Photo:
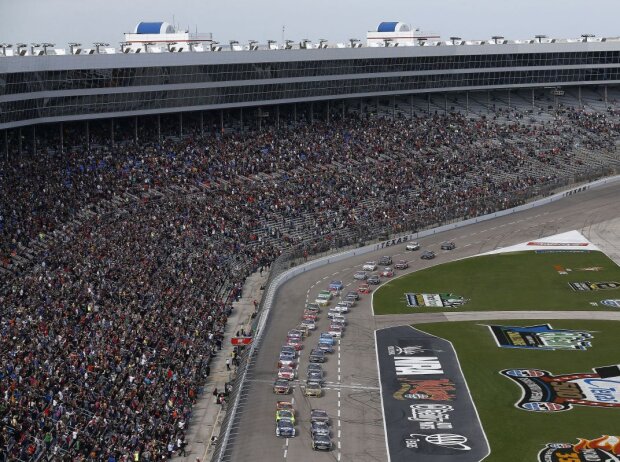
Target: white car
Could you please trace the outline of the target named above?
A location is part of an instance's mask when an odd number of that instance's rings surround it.
[[[348,313],[349,309],[347,305],[341,304],[339,304],[329,310],[331,311],[341,313]]]
[[[332,335],[333,337],[337,338],[341,338],[342,336],[342,328],[340,327],[334,326],[330,326],[328,333]]]
[[[410,251],[416,251],[420,249],[420,246],[418,242],[410,242],[406,244],[405,250]]]
[[[377,268],[377,263],[373,261],[368,261],[370,262],[366,262],[362,267],[362,270],[365,271],[375,271]]]
[[[364,271],[359,271],[355,273],[353,277],[356,280],[366,280],[368,276],[366,272]]]
[[[303,320],[300,325],[310,330],[314,330],[316,329],[316,325],[314,321],[307,319],[308,320]]]

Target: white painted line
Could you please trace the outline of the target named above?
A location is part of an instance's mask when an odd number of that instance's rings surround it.
[[[337,455],[337,460],[340,461],[341,459],[341,454],[339,451]]]
[[[338,430],[338,438],[341,438],[341,430]]]
[[[342,375],[338,374],[338,382],[342,381],[341,380],[341,376]]]
[[[338,427],[341,427],[341,422],[342,421],[338,420]]]
[[[341,415],[341,411],[339,408],[338,410],[338,415],[339,419]]]
[[[337,406],[340,408],[341,406],[341,402],[339,399],[338,402]]]
[[[333,273],[332,272],[332,276],[334,276],[340,273],[338,272],[340,271],[337,271]]]
[[[287,456],[287,449],[285,449],[284,452],[284,457],[286,460]],[[287,442],[288,444],[288,440],[287,438]]]
[[[352,283],[348,283],[347,285],[346,283],[346,287],[350,286]]]
[[[338,398],[340,399],[341,398],[341,394],[340,389],[337,394]]]
[[[341,449],[341,443],[342,442],[338,441],[338,449]]]
[[[287,437],[285,444],[288,449],[289,444],[289,440]]]

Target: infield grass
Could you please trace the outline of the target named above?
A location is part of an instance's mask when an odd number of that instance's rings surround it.
[[[620,299],[620,289],[589,291],[576,291],[570,288],[568,282],[585,282],[620,281],[620,268],[602,252],[574,253],[538,253],[527,251],[469,258],[432,267],[390,281],[380,287],[374,295],[373,302],[375,315],[412,313],[419,312],[513,310],[614,310],[600,304],[603,299]],[[453,293],[469,300],[466,304],[458,308],[407,307],[404,293]],[[555,267],[559,265],[571,271],[562,276]],[[583,268],[601,267],[601,271],[588,271]],[[597,308],[591,302],[599,303]]]
[[[620,323],[612,321],[596,321],[552,320],[550,324],[555,328],[586,330],[593,334],[592,347],[585,351],[536,351],[501,348],[497,346],[485,324],[495,324],[491,321],[483,322],[451,322],[418,325],[414,327],[452,342],[457,354],[492,450],[485,462],[532,462],[537,460],[536,455],[546,444],[551,442],[576,443],[578,437],[591,439],[606,435],[618,435],[620,431],[620,410],[575,406],[570,411],[542,413],[520,410],[514,406],[521,396],[521,391],[515,383],[499,374],[500,370],[508,368],[535,368],[547,370],[554,374],[567,373],[592,372],[592,368],[620,363],[618,344]],[[512,321],[504,320],[494,323],[500,325],[527,326],[547,323],[540,320],[529,321],[525,320]]]

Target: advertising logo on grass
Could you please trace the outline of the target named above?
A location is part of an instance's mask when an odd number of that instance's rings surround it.
[[[543,325],[526,326],[522,327],[518,326],[512,326],[490,325],[489,328],[496,342],[499,347],[508,348],[550,350],[585,350],[592,346],[590,341],[593,337],[590,333],[583,331],[560,329],[553,329],[550,324],[541,324]]]
[[[575,405],[591,407],[599,407],[620,409],[620,365],[593,368],[594,373],[579,373],[560,375],[553,375],[548,371],[536,369],[507,369],[500,371],[502,375],[512,380],[521,388],[522,398],[514,405],[520,409],[537,412],[553,412],[569,410]]]
[[[602,300],[600,303],[605,306],[616,308],[620,308],[620,299],[605,299],[607,300]]]
[[[451,401],[455,399],[455,394],[456,388],[452,381],[448,379],[422,380],[416,380],[400,379],[401,388],[393,394],[393,398],[400,400],[409,399],[414,400]]]
[[[465,304],[467,300],[460,296],[450,293],[429,294],[427,293],[406,293],[405,295],[408,307],[426,307],[437,308],[446,307],[448,308],[459,307]]]
[[[620,453],[620,437],[616,436],[603,435],[602,437],[589,440],[582,438],[578,438],[578,443],[548,443],[544,449],[538,455],[538,462],[618,462]]]
[[[586,281],[584,282],[570,282],[569,285],[573,290],[578,291],[590,291],[607,290],[620,289],[620,282],[610,281],[598,282],[594,282]]]

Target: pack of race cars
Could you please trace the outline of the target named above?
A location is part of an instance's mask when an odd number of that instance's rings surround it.
[[[378,262],[370,261],[363,264],[361,271],[357,271],[352,277],[359,282],[357,289],[345,292],[345,284],[340,280],[332,280],[324,290],[320,290],[313,301],[305,306],[298,326],[288,331],[285,344],[281,347],[277,364],[278,368],[273,387],[274,394],[283,395],[291,394],[296,384],[299,384],[304,397],[319,398],[324,395],[325,374],[322,366],[333,352],[338,341],[344,334],[347,323],[346,316],[357,303],[363,294],[370,294],[372,290],[371,286],[380,284],[383,278],[392,278],[395,274],[395,270],[406,270],[410,264],[405,260],[393,261],[391,256],[382,256]],[[311,424],[310,431],[313,450],[331,450],[333,445],[331,438],[330,419],[326,411],[319,409],[312,409],[310,419]],[[276,425],[275,434],[279,437],[289,438],[297,436],[296,423],[296,411],[292,401],[277,401],[276,406]],[[326,317],[329,321],[327,330],[320,333],[316,345],[308,353],[308,363],[305,373],[305,380],[299,380],[299,366],[300,352],[304,347],[304,342],[316,328],[322,309],[327,309]],[[405,246],[408,251],[419,250],[420,246],[415,242],[410,242]],[[434,252],[425,251],[420,258],[434,258]],[[454,249],[454,243],[442,243],[442,249]]]

